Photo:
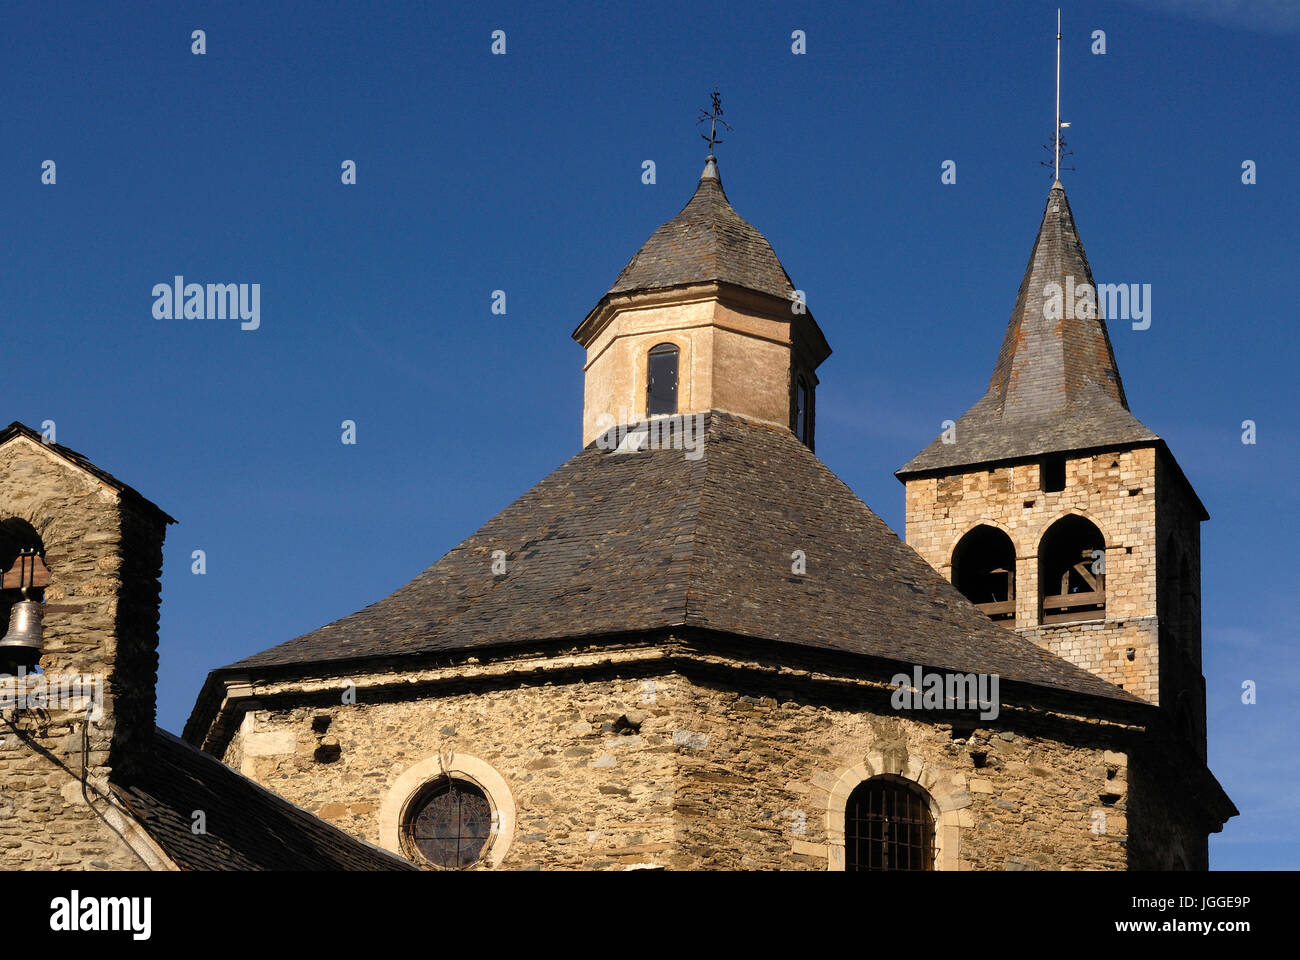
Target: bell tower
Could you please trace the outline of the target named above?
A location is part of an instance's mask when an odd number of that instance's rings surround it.
[[[723,189],[715,156],[710,152],[694,195],[678,215],[656,229],[572,335],[586,349],[583,442],[589,444],[615,425],[650,417],[721,410],[786,427],[812,448],[814,442],[816,371],[831,349],[765,237],[734,211]]]
[[[75,770],[122,771],[150,747],[154,735],[160,577],[165,526],[175,521],[145,498],[74,451],[50,441],[19,422],[0,430],[0,611],[9,627],[0,644],[0,670],[7,695],[0,721],[1,753],[32,751],[34,742]],[[48,757],[32,760],[38,770],[51,762]]]
[[[906,541],[993,619],[1054,653],[1167,710],[1181,737],[1205,757],[1204,679],[1201,673],[1199,526],[1209,516],[1163,440],[1130,413],[1089,264],[1060,180],[1053,184],[986,394],[896,474],[906,487]]]

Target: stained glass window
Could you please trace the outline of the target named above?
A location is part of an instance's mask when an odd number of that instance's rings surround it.
[[[485,794],[477,786],[465,780],[444,778],[429,789],[414,805],[408,828],[409,836],[414,846],[423,857],[435,866],[452,869],[470,866],[483,857],[491,834],[491,806]]]

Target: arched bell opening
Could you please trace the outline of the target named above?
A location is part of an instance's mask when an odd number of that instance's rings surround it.
[[[0,615],[8,628],[0,641],[0,672],[13,674],[20,667],[33,670],[39,661],[43,646],[44,589],[49,581],[49,572],[44,562],[44,545],[37,531],[25,520],[13,517],[0,520]]]
[[[953,583],[962,594],[993,620],[1015,622],[1015,573],[1016,561],[1014,544],[1006,533],[992,526],[980,525],[965,534],[954,549],[952,560]]]
[[[1043,624],[1061,623],[1105,618],[1105,541],[1098,528],[1084,517],[1069,515],[1058,520],[1044,534],[1039,546],[1040,619]]]

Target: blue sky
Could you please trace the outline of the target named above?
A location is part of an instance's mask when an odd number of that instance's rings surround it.
[[[902,529],[902,489],[891,473],[984,392],[1051,181],[1040,163],[1053,121],[1054,3],[561,5],[264,3],[91,4],[7,3],[0,59],[5,95],[0,180],[4,227],[3,311],[10,336],[3,421],[56,422],[57,438],[128,482],[180,520],[167,534],[161,630],[160,724],[179,731],[208,670],[321,625],[379,598],[417,574],[580,447],[583,353],[569,335],[646,237],[690,197],[706,153],[694,120],[716,84],[734,131],[717,150],[724,182],[735,208],[768,236],[836,352],[819,370],[818,455],[897,531]],[[1300,11],[1296,4],[1156,1],[1065,5],[1063,105],[1075,170],[1062,176],[1098,281],[1153,284],[1151,329],[1110,328],[1133,413],[1166,438],[1212,515],[1203,529],[1203,604],[1211,766],[1244,813],[1210,842],[1216,868],[1299,864],[1297,729],[1296,397],[1297,178]],[[151,288],[179,273],[191,281],[261,283],[261,328],[242,332],[237,321],[153,319]],[[490,55],[493,29],[506,30],[507,55]],[[1242,420],[1258,422],[1258,444],[1241,444]],[[1107,54],[1089,53],[1093,29],[1106,30]],[[191,30],[206,30],[207,54],[191,54]],[[1258,704],[1239,702],[1244,679],[1258,683]],[[342,420],[357,422],[357,445],[340,443]],[[357,162],[357,185],[340,184],[342,161]],[[193,550],[206,551],[207,575],[189,572]],[[940,164],[956,161],[957,184],[940,184]],[[495,289],[507,291],[506,316],[489,311]],[[1241,184],[1242,161],[1256,161],[1258,183]],[[791,54],[793,30],[807,32],[807,54]],[[56,161],[57,184],[41,184],[41,163]],[[640,182],[644,160],[656,161],[657,183]]]

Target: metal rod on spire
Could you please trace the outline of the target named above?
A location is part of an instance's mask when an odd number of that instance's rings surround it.
[[[721,123],[724,129],[729,132],[733,129],[726,121],[721,119],[723,113],[719,91],[715,88],[711,95],[711,106],[710,110],[701,109],[697,124],[707,121],[711,123],[710,135],[701,134],[702,138],[709,144],[709,159],[713,158],[715,145],[724,141],[716,136],[718,123]]]
[[[1059,182],[1060,142],[1061,121],[1060,116],[1060,86],[1061,64],[1061,11],[1058,7],[1058,26],[1056,38],[1056,119],[1054,137],[1055,152],[1054,167],[1054,179]]]

